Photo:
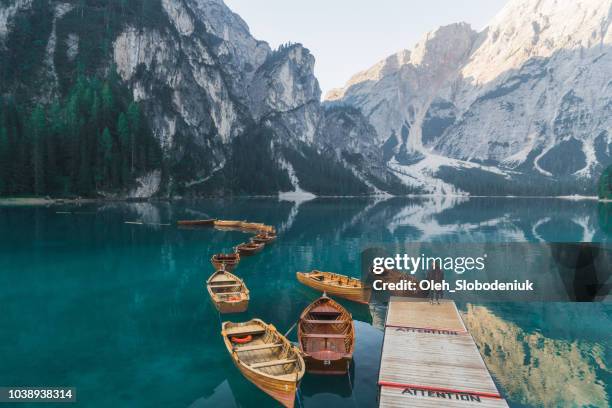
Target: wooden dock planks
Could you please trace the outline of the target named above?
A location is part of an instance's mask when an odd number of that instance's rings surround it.
[[[453,301],[445,300],[438,304],[431,305],[428,300],[392,297],[388,307],[379,378],[380,394],[379,407],[434,407],[438,406],[461,407],[477,406],[487,408],[508,406],[505,400],[501,397],[471,336],[467,331]]]
[[[428,395],[424,396],[417,391],[418,395],[408,395],[402,388],[385,387],[381,387],[380,396],[380,407],[399,407],[422,408],[443,407],[456,408],[477,406],[483,408],[499,408],[508,407],[507,403],[502,399],[486,398],[480,398],[476,401],[464,400],[458,399],[454,396],[447,396],[446,398],[434,397]]]

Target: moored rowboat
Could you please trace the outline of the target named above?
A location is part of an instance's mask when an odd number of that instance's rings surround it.
[[[314,270],[310,272],[297,272],[296,276],[299,282],[316,290],[335,296],[344,298],[353,301],[366,304],[369,302],[371,294],[371,288],[365,286],[361,280],[336,273]]]
[[[261,232],[263,232],[272,235],[276,236],[276,231],[275,227],[267,225],[264,225],[263,227],[258,230]]]
[[[240,228],[243,221],[227,220],[215,220],[214,222],[214,226],[217,227],[238,228]]]
[[[265,224],[261,223],[249,222],[244,221],[240,223],[240,228],[250,230],[262,230],[266,228],[267,227]]]
[[[325,295],[324,295],[309,305],[302,313],[298,325],[298,339],[300,347],[303,353],[307,371],[316,374],[328,374],[339,375],[346,374],[349,368],[354,348],[354,325],[351,314],[339,304]]]
[[[276,235],[269,234],[265,233],[260,233],[251,238],[250,241],[256,243],[260,243],[267,244],[272,242],[276,239]]]
[[[234,253],[228,254],[219,253],[211,256],[211,262],[216,270],[224,269],[229,272],[233,271],[240,261],[240,256],[238,253]]]
[[[237,313],[246,311],[248,307],[249,297],[249,291],[244,283],[244,281],[233,274],[224,270],[219,270],[212,274],[207,281],[207,289],[212,300],[216,308],[222,313]]]
[[[213,219],[205,219],[203,220],[181,220],[177,221],[177,225],[182,226],[213,226],[215,221],[217,220]]]
[[[246,256],[253,255],[259,252],[263,249],[265,245],[260,243],[257,243],[251,242],[249,243],[243,243],[236,246],[236,252],[240,254],[241,255]]]
[[[294,408],[295,396],[297,387],[304,374],[305,366],[299,350],[294,346],[270,324],[266,323],[259,319],[253,319],[249,321],[240,323],[226,322],[222,324],[222,334],[225,345],[235,365],[248,380],[284,406],[290,408]]]

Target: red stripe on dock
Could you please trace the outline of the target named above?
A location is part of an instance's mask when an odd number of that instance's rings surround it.
[[[451,329],[440,328],[422,327],[403,326],[399,325],[390,325],[388,324],[384,326],[386,327],[397,328],[402,328],[416,330],[420,330],[441,331],[446,331],[455,333],[460,334],[468,334],[468,332],[467,331]]]
[[[487,398],[500,399],[504,398],[501,395],[497,394],[483,392],[471,391],[459,390],[448,388],[427,386],[411,384],[406,384],[391,382],[383,381],[379,381],[378,384],[380,386],[384,386],[396,388],[414,389],[428,391],[438,392],[442,392],[466,395],[472,395]]]

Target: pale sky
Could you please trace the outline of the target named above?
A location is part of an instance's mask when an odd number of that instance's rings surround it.
[[[226,4],[246,21],[256,39],[267,41],[273,48],[288,41],[301,43],[311,51],[316,59],[315,72],[324,94],[330,89],[341,86],[354,74],[371,66],[380,60],[402,49],[410,49],[425,33],[443,25],[463,21],[471,24],[474,29],[482,30],[508,0],[312,0],[225,0]]]

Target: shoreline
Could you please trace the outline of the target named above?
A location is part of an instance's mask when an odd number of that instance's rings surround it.
[[[255,199],[268,198],[276,198],[283,202],[288,199],[280,195],[236,195],[234,196],[180,197],[180,196],[168,198],[164,197],[134,198],[64,198],[42,197],[0,197],[0,207],[11,206],[49,206],[66,204],[69,205],[75,205],[118,202],[124,203],[155,202],[181,201],[186,200],[215,199],[238,199],[251,198]],[[313,196],[303,201],[309,201],[315,199],[353,198],[372,199],[413,198],[450,197],[470,199],[471,198],[496,198],[519,199],[557,199],[575,201],[596,201],[602,203],[612,203],[611,199],[600,199],[595,196],[523,196],[509,195],[505,196],[493,195],[452,195],[424,194],[417,195],[412,194],[410,195],[390,195],[382,197],[378,195],[348,196],[339,196],[335,195],[323,196]]]

